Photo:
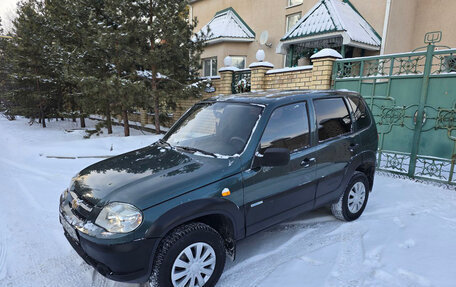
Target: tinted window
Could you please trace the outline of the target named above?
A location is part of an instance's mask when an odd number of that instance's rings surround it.
[[[308,120],[306,102],[298,103],[277,108],[272,114],[263,135],[261,142],[260,153],[262,153],[265,149],[270,147],[279,148],[287,148],[291,152],[301,149],[309,145],[310,140],[309,137],[309,122]]]
[[[364,102],[361,98],[357,97],[348,97],[348,100],[350,104],[354,114],[354,118],[357,123],[357,127],[359,131],[360,130],[366,128],[370,125],[371,122],[366,106]]]
[[[317,120],[318,128],[318,133],[319,141],[323,141],[350,132],[351,128],[351,119],[348,111],[344,101],[342,98],[329,98],[327,99],[319,99],[314,101],[315,111]]]

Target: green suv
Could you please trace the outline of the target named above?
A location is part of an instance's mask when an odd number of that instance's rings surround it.
[[[349,91],[269,91],[217,97],[202,101],[187,111],[161,140],[149,146],[99,162],[81,171],[72,180],[71,185],[60,197],[60,219],[66,238],[81,257],[103,275],[116,281],[148,283],[152,286],[214,286],[222,273],[227,255],[234,259],[237,241],[305,211],[328,205],[337,219],[348,221],[357,219],[364,210],[373,185],[378,137],[373,117],[362,97]]]

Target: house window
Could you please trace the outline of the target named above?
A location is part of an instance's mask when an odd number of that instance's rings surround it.
[[[232,66],[236,67],[240,69],[245,69],[246,67],[246,57],[244,56],[230,56],[232,60]]]
[[[301,12],[293,14],[287,16],[286,19],[286,32],[287,32],[298,22],[301,17]]]
[[[203,72],[203,76],[206,77],[216,76],[217,74],[217,57],[212,57],[210,58],[206,58],[202,59]]]
[[[288,7],[293,6],[295,6],[303,3],[303,0],[288,0]]]

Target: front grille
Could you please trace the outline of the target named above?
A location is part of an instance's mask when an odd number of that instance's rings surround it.
[[[69,201],[69,205],[73,214],[83,221],[87,220],[91,213],[93,209],[93,205],[87,201],[80,197],[74,192],[70,191],[71,200]]]

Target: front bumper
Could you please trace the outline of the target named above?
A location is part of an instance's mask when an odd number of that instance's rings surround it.
[[[158,239],[145,239],[124,244],[108,245],[97,244],[88,240],[79,235],[79,243],[74,240],[66,231],[63,232],[71,245],[84,261],[96,269],[99,273],[108,278],[116,281],[136,283],[145,283],[149,278],[152,267],[153,256],[159,241]]]
[[[88,224],[74,215],[67,205],[61,203],[60,208],[60,222],[62,223],[65,236],[73,248],[84,260],[87,263],[96,269],[99,273],[108,278],[116,281],[136,283],[143,283],[148,281],[151,272],[154,255],[160,239],[156,238],[143,239],[124,242],[115,241],[109,238],[103,239],[95,238],[92,240],[90,235],[81,233],[81,229],[86,234]]]

